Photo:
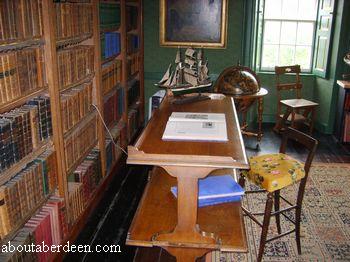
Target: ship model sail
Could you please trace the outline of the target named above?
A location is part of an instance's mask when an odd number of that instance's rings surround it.
[[[204,55],[202,49],[197,52],[194,48],[189,48],[185,51],[184,58],[182,60],[180,47],[176,53],[175,62],[175,69],[173,72],[171,69],[172,65],[170,64],[166,72],[160,81],[156,85],[163,88],[166,88],[172,92],[174,96],[182,95],[192,93],[199,93],[207,91],[212,84],[208,75],[208,63],[206,60],[204,63]]]

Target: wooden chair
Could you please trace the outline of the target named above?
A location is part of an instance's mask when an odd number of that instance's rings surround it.
[[[277,99],[278,103],[277,105],[276,124],[274,128],[275,131],[278,132],[285,127],[286,122],[290,123],[291,127],[296,128],[299,124],[303,123],[309,125],[309,133],[312,134],[316,112],[317,103],[308,100],[302,99],[301,95],[301,91],[302,85],[300,78],[300,71],[301,73],[300,65],[277,67],[275,67],[276,82],[277,94]],[[282,100],[282,91],[295,91],[295,99],[288,99]],[[295,81],[291,82],[282,81],[282,78],[286,78],[287,74],[294,78],[295,76]],[[285,107],[285,113],[282,113],[282,108]]]
[[[283,134],[282,142],[280,148],[280,153],[257,156],[249,158],[251,170],[242,172],[239,181],[241,186],[244,187],[245,178],[261,188],[257,190],[246,191],[246,194],[255,193],[267,192],[267,198],[265,206],[265,211],[262,213],[252,213],[242,206],[242,210],[247,215],[262,228],[258,256],[256,261],[261,261],[263,256],[265,245],[266,243],[291,233],[295,232],[296,236],[297,249],[299,254],[301,253],[300,232],[301,209],[304,193],[309,171],[315,152],[318,142],[311,137],[299,131],[289,127]],[[308,155],[304,164],[286,155],[287,141],[290,139],[296,141],[308,150]],[[293,204],[280,195],[280,190],[300,181],[299,187],[296,200],[296,204]],[[275,216],[276,220],[278,235],[267,240],[267,235],[271,216]],[[294,224],[296,228],[283,233],[281,232],[280,217],[281,214]],[[295,220],[293,220],[284,213],[286,212],[295,209]],[[284,200],[288,205],[288,207],[280,210],[280,199]],[[263,215],[263,223],[257,220],[256,215]],[[274,202],[274,211],[271,210]]]

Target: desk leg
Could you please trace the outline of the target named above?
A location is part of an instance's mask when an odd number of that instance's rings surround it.
[[[160,234],[155,237],[155,241],[165,241],[169,243],[176,243],[180,242],[184,243],[203,243],[203,248],[207,244],[215,244],[216,240],[213,235],[213,234],[202,232],[197,224],[198,194],[198,179],[206,177],[208,174],[216,168],[187,167],[171,166],[162,166],[168,173],[170,175],[177,178],[178,184],[177,225],[171,233]],[[199,249],[202,246],[198,246]]]
[[[257,137],[258,143],[260,142],[263,134],[262,131],[262,126],[263,110],[263,99],[262,97],[258,99],[258,135]]]
[[[162,247],[165,249],[172,255],[176,257],[176,261],[179,262],[195,262],[197,258],[201,258],[200,257],[213,250],[207,249],[202,249],[184,248],[180,248]]]

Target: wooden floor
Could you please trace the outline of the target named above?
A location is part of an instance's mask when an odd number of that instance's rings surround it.
[[[100,204],[87,223],[87,225],[79,237],[75,244],[105,245],[115,244],[121,247],[121,253],[70,253],[65,257],[65,261],[120,261],[161,262],[176,261],[167,252],[158,248],[143,248],[137,249],[133,247],[125,246],[126,235],[138,203],[142,194],[147,178],[148,168],[144,166],[127,166],[117,175],[111,184]],[[350,163],[350,146],[345,146],[340,144],[330,135],[323,135],[315,132],[314,137],[320,142],[313,162],[334,163]],[[246,149],[248,156],[259,154],[273,153],[278,152],[280,143],[280,135],[275,134],[272,130],[272,125],[264,125],[264,136],[257,151],[256,146],[256,140],[253,138],[245,139]],[[297,158],[302,157],[306,154],[297,144],[290,144],[288,153]]]

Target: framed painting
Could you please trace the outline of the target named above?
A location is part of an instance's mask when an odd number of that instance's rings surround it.
[[[227,0],[160,0],[160,46],[187,46],[217,48],[226,48],[227,14]]]

